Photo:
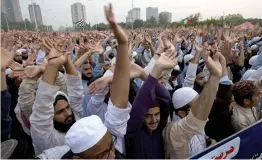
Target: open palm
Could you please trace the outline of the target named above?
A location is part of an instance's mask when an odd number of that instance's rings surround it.
[[[94,94],[103,92],[108,85],[108,82],[104,79],[106,78],[102,77],[96,80],[92,83],[90,84],[88,88],[88,92],[92,95],[94,95]]]
[[[111,5],[110,3],[108,7],[105,7],[105,12],[107,20],[110,24],[115,24],[116,22],[112,7],[112,3]]]
[[[20,64],[14,61],[11,61],[10,65],[9,63],[9,69],[10,67],[13,71],[24,70],[23,66]]]
[[[38,75],[41,71],[39,67],[37,66],[28,66],[24,69],[26,70],[24,71],[27,77],[32,78]]]
[[[13,59],[14,55],[13,54],[9,52],[5,49],[1,47],[1,69],[6,69],[6,67],[10,64]]]
[[[116,22],[112,7],[112,4],[109,4],[109,6],[105,6],[105,13],[107,20],[109,23],[117,40],[118,40],[118,43],[124,43],[128,42],[128,38],[125,32]]]
[[[163,70],[165,70],[173,68],[177,65],[177,60],[175,52],[175,50],[170,49],[166,51],[167,52],[162,53],[160,57],[157,59],[156,64],[157,65]]]

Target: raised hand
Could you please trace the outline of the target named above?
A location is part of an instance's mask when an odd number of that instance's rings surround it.
[[[233,55],[232,48],[232,43],[228,40],[224,40],[221,47],[220,48],[222,54],[226,59],[228,64],[232,59],[232,53]]]
[[[110,2],[109,6],[105,6],[105,13],[107,20],[109,23],[117,40],[118,40],[118,43],[126,43],[128,42],[128,38],[126,34],[122,28],[117,24],[115,18],[112,7],[112,5]]]
[[[222,67],[221,63],[225,62],[222,60],[224,60],[222,54],[220,52],[216,52],[215,55],[213,55],[212,59],[209,55],[207,59],[204,59],[209,71],[210,71],[211,76],[215,76],[219,78],[222,76]],[[209,52],[211,51],[209,51],[204,53],[207,54]]]
[[[8,50],[3,48],[2,46],[1,49],[1,70],[7,69],[5,68],[8,67],[12,61],[13,60],[14,54],[9,52]]]
[[[59,40],[55,42],[56,41],[49,39],[51,38],[47,38],[43,40],[45,40],[45,43],[42,43],[42,47],[43,45],[47,50],[51,51],[48,54],[48,62],[51,64],[59,66],[64,64],[67,60],[68,56],[70,53],[68,47],[69,49],[69,41],[65,39],[59,39]]]
[[[91,95],[95,95],[95,94],[103,92],[108,85],[109,81],[108,83],[108,77],[102,77],[96,80],[88,86],[88,91]]]
[[[28,66],[24,69],[26,70],[24,71],[26,76],[30,78],[36,77],[36,76],[40,74],[42,70],[41,69],[39,66]]]
[[[37,56],[35,51],[33,50],[35,49],[31,49],[31,53],[26,61],[26,65],[34,65],[35,61]]]
[[[156,51],[156,53],[163,53],[165,49],[164,42],[162,38],[164,36],[165,32],[161,32],[158,38],[158,47]]]
[[[181,38],[182,36],[181,35],[183,31],[181,30],[177,32],[176,32],[174,36],[174,38],[172,42],[174,46],[178,45],[176,44],[182,42],[183,39]]]
[[[161,55],[157,60],[153,69],[151,72],[151,76],[155,78],[155,79],[159,79],[161,75],[161,73],[165,70],[167,70],[173,68],[177,65],[177,60],[175,52],[175,50],[170,49],[165,52],[161,54]]]
[[[132,79],[135,78],[141,78],[141,79],[145,77],[142,77],[144,72],[143,68],[142,68],[138,65],[134,63],[131,63],[130,66],[130,75]]]
[[[195,40],[194,43],[195,48],[198,53],[202,53],[203,49],[203,48],[199,46],[198,42]]]
[[[11,51],[11,50],[14,45],[15,41],[15,37],[12,35],[14,34],[8,33],[6,34],[5,34],[1,43],[2,43],[1,46],[2,47],[6,49],[7,51]]]
[[[11,61],[10,65],[9,63],[9,68],[13,70],[14,71],[23,71],[24,69],[22,65],[14,61]]]
[[[177,64],[177,60],[175,52],[177,51],[170,49],[166,51],[167,52],[162,53],[160,57],[157,60],[155,65],[161,69],[161,70],[165,70],[170,69],[176,66]]]
[[[102,45],[103,40],[100,40],[100,41],[96,43],[94,47],[91,47],[91,49],[99,53],[99,54],[103,54],[103,50]]]

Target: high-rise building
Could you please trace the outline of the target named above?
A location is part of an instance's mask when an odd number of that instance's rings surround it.
[[[163,14],[162,15],[167,17],[168,22],[171,23],[172,21],[172,13],[168,12],[162,12],[159,14]]]
[[[7,16],[8,21],[13,22],[21,22],[23,21],[22,16],[19,0],[1,0],[1,13],[5,14],[6,18]]]
[[[74,23],[82,20],[83,21],[86,23],[86,10],[85,6],[78,2],[79,3],[75,3],[72,5],[71,6],[72,21],[73,25]]]
[[[158,18],[158,8],[156,7],[147,7],[146,10],[146,20],[152,19],[150,18],[153,17],[157,20]]]
[[[131,23],[138,19],[140,19],[141,9],[139,8],[134,8],[128,12],[128,17],[127,15],[126,21],[127,23]]]
[[[34,4],[28,6],[29,13],[31,22],[35,23],[36,20],[37,25],[43,25],[42,14],[41,15],[41,10],[40,6],[35,3],[32,3]]]

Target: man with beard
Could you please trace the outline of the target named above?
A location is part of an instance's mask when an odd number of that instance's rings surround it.
[[[23,64],[22,52],[20,52],[19,50],[17,51],[16,52],[13,60],[18,63],[21,64]]]
[[[195,56],[191,59],[187,69],[186,76],[183,83],[183,87],[188,87],[192,88],[198,92],[199,93],[201,92],[206,82],[205,77],[203,73],[203,69],[199,67],[198,66],[200,55],[203,49],[200,47],[199,46],[197,42],[195,40],[194,44],[196,51]]]
[[[92,75],[93,70],[92,66],[88,63],[84,63],[86,64],[83,64],[81,73],[82,75],[82,83],[84,90],[84,98],[83,105],[84,115],[85,117],[87,113],[86,108],[87,105],[91,97],[88,93],[88,89],[87,86],[89,81],[93,78],[93,73]]]
[[[42,80],[40,80],[33,107],[32,112],[30,119],[31,128],[30,128],[32,140],[35,147],[41,151],[57,146],[65,145],[65,135],[68,130],[74,123],[76,121],[82,117],[83,113],[82,107],[83,97],[83,88],[81,83],[81,79],[76,70],[67,53],[56,48],[51,48],[48,57],[48,65],[47,65],[43,75]],[[64,65],[66,73],[65,76],[67,85],[68,95],[62,92],[58,92],[58,87],[55,86],[55,83],[59,68]]]
[[[28,58],[28,54],[26,50],[25,49],[21,49],[19,50],[22,54],[22,58],[25,62]]]
[[[88,90],[87,85],[90,80],[94,77],[95,77],[95,70],[97,74],[98,73],[103,73],[103,68],[99,61],[100,59],[101,58],[96,59],[93,55],[97,52],[99,52],[100,53],[104,51],[98,51],[96,47],[95,49],[91,49],[85,53],[79,58],[75,61],[74,65],[81,74],[82,76],[82,85],[84,89],[84,98],[83,105],[82,105],[84,113],[84,114],[82,115],[87,116],[87,111],[86,109],[91,97],[88,93]],[[91,59],[93,59],[93,58],[98,61],[95,62],[95,67],[93,70]],[[100,55],[103,56],[103,54],[99,54],[99,56],[100,58]]]

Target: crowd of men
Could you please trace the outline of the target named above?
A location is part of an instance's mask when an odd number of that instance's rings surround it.
[[[1,126],[2,158],[70,159],[75,158],[87,159],[91,158],[98,159],[131,158],[136,159],[164,159],[175,158],[184,159],[195,155],[213,145],[259,121],[262,117],[261,107],[262,73],[262,30],[259,26],[255,29],[237,30],[227,26],[220,27],[209,25],[189,27],[126,30],[122,29],[116,22],[111,4],[105,7],[105,15],[111,27],[111,31],[56,32],[50,33],[40,32],[10,31],[1,33]]]

